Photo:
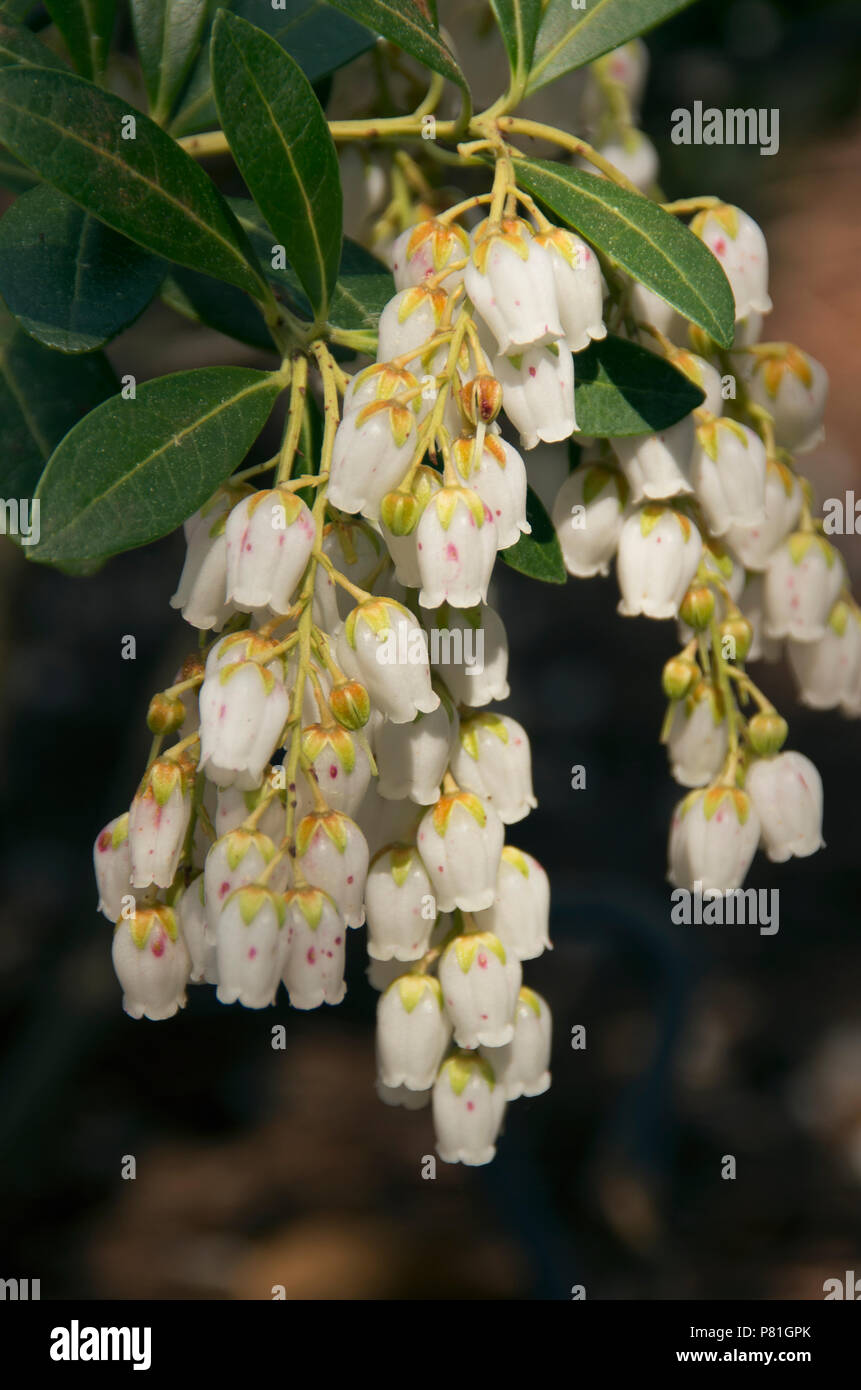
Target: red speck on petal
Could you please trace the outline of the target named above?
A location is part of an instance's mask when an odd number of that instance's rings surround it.
[[[716,255],[721,256],[725,255],[726,251],[726,244],[723,238],[719,238],[715,243],[713,248]]]
[[[488,963],[486,953],[485,955],[483,952],[478,955],[478,963],[480,968],[486,969]]]
[[[438,871],[441,875],[444,871],[444,866],[440,865],[438,867]]]
[[[534,366],[530,366],[528,370],[530,377],[534,378],[536,375],[536,369]]]
[[[160,929],[152,934],[151,951],[156,958],[163,956],[165,949],[165,938]]]
[[[219,892],[219,896],[223,897],[230,889],[230,885],[229,881],[225,881],[220,885]]]
[[[348,885],[352,885],[354,881],[354,877],[355,876],[351,875],[346,880]]]
[[[257,951],[256,947],[251,947],[248,952],[248,958],[253,960],[257,956]]]
[[[466,1102],[466,1107],[468,1111],[474,1110],[474,1102],[470,1100]]]
[[[316,960],[316,952],[314,947],[310,946],[305,957],[309,965],[313,965]]]
[[[458,552],[457,548],[453,543],[449,543],[446,548],[446,558],[454,562],[458,561]]]
[[[329,774],[332,779],[336,778],[338,774],[337,767],[335,764],[331,764],[329,770]]]
[[[112,837],[111,832],[106,830],[100,836],[98,842],[98,848],[100,852],[106,851],[110,846]]]
[[[335,945],[340,945],[342,940],[343,939],[339,936],[335,938]]]

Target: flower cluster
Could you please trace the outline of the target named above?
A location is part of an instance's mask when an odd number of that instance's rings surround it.
[[[663,672],[669,707],[665,731],[674,776],[689,792],[674,816],[670,847],[672,881],[722,890],[739,885],[760,842],[773,860],[814,851],[821,842],[821,783],[801,754],[780,752],[787,726],[748,676],[744,661],[786,642],[807,703],[861,713],[861,629],[841,560],[819,529],[792,456],[817,442],[827,386],[823,369],[794,347],[758,342],[768,299],[766,246],[760,229],[740,210],[697,199],[693,228],[723,265],[737,301],[737,337],[727,356],[653,294],[605,267],[585,240],[551,222],[517,183],[511,153],[497,133],[492,188],[449,207],[414,207],[388,247],[396,292],[380,315],[376,359],[347,374],[321,339],[289,356],[290,406],[278,457],[234,477],[186,523],[186,559],[173,604],[200,635],[199,649],[149,706],[154,747],[131,808],[101,831],[94,850],[101,910],[115,925],[113,957],[129,1015],[161,1020],[185,1005],[187,985],[213,984],[219,1001],[257,1009],[274,1004],[281,984],[296,1009],[341,1002],[348,931],[365,927],[377,1012],[378,1093],[386,1104],[431,1108],[443,1160],[477,1165],[492,1159],[507,1101],[548,1088],[551,1023],[547,1003],[522,983],[522,965],[548,948],[549,880],[538,862],[504,837],[535,805],[526,730],[492,705],[508,696],[506,630],[487,598],[496,556],[528,536],[526,463],[502,426],[528,451],[543,442],[576,441],[583,458],[558,495],[553,514],[567,570],[578,577],[606,574],[615,556],[623,614],[679,620],[681,649]],[[702,389],[704,405],[661,434],[604,440],[583,438],[574,415],[577,357],[609,329],[658,351]],[[654,153],[631,123],[643,70],[640,46],[629,47],[597,64],[585,97],[584,124],[598,131],[601,167],[612,157],[630,180],[651,188],[658,172]],[[301,443],[311,394],[310,368],[317,369],[324,434],[317,458]]]

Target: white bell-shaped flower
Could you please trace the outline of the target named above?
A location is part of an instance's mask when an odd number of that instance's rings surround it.
[[[442,676],[454,700],[461,704],[476,708],[497,700],[505,700],[510,692],[507,679],[508,661],[508,643],[504,626],[497,612],[486,603],[467,610],[460,610],[444,604],[432,614],[435,625],[431,635],[434,669]]]
[[[677,348],[667,354],[669,362],[705,394],[701,409],[715,416],[721,416],[723,409],[723,382],[719,370],[705,358],[682,348]]]
[[[461,787],[480,796],[486,805],[494,809],[504,824],[512,824],[524,819],[537,804],[532,785],[530,744],[525,729],[510,716],[487,712],[473,715],[462,721],[451,759],[452,774]]]
[[[773,305],[768,292],[768,253],[765,237],[759,225],[747,214],[735,206],[723,204],[698,213],[692,220],[689,227],[708,247],[719,261],[729,281],[735,300],[735,318],[737,322],[745,320],[752,311],[763,314],[769,313]]]
[[[741,612],[750,624],[752,629],[752,639],[747,658],[748,662],[763,660],[770,662],[779,661],[782,650],[782,641],[766,636],[764,628],[764,574],[751,572],[747,576],[744,589],[738,602]]]
[[[417,546],[419,521],[431,498],[443,488],[443,478],[437,471],[426,465],[421,465],[414,475],[409,493],[391,492],[382,499],[379,520],[381,533],[393,562],[397,580],[407,588],[420,588],[422,584]]]
[[[760,834],[760,820],[750,796],[737,788],[713,784],[708,789],[690,792],[675,808],[670,832],[669,877],[675,887],[696,892],[695,885],[700,885],[700,890],[725,893],[739,888],[744,881],[757,848]]]
[[[380,1081],[389,1089],[402,1086],[413,1091],[429,1090],[433,1085],[451,1036],[451,1025],[443,1006],[441,985],[437,979],[422,974],[403,974],[381,994],[377,1008],[376,1035],[377,1068]]]
[[[810,532],[794,532],[774,551],[765,573],[764,586],[764,629],[767,636],[774,638],[788,637],[798,642],[815,642],[825,636],[829,615],[845,583],[845,569],[840,555],[824,537]]]
[[[368,588],[384,567],[385,547],[378,532],[367,522],[356,517],[339,517],[326,523],[323,529],[322,549],[342,576],[359,587]],[[318,567],[315,583],[315,621],[325,632],[334,633],[340,622],[344,621],[355,602],[352,596],[332,578],[322,565]]]
[[[432,1090],[416,1091],[404,1086],[390,1088],[385,1086],[377,1076],[375,1083],[375,1088],[378,1099],[384,1104],[391,1107],[399,1107],[409,1110],[417,1110],[426,1108],[431,1104]]]
[[[191,966],[188,950],[178,928],[176,916],[172,908],[161,903],[150,907],[138,906],[134,915],[128,918],[121,917],[114,930],[112,949],[113,966],[123,991],[123,1009],[131,1018],[158,1020],[170,1018],[186,1003],[186,992]]]
[[[558,442],[569,438],[577,428],[574,399],[574,369],[572,355],[564,343],[553,343],[547,346],[525,349],[522,354],[495,357],[492,371],[503,387],[503,405],[505,412],[519,433],[522,446],[529,451],[540,442]]]
[[[474,914],[474,920],[479,930],[492,932],[502,943],[507,953],[522,961],[540,956],[545,949],[552,949],[549,933],[550,888],[548,876],[541,865],[531,855],[506,844],[502,851],[494,900],[491,906]]]
[[[702,551],[702,540],[699,532],[689,519],[679,511],[657,504],[648,504],[638,510],[624,522],[620,535],[617,556],[617,574],[621,595],[618,611],[625,616],[643,615],[658,619],[676,616],[682,600],[696,572]]]
[[[567,572],[579,578],[607,575],[617,547],[627,508],[630,491],[626,478],[619,470],[599,464],[591,465],[584,464],[568,476],[559,491],[553,505],[552,516]]]
[[[364,889],[368,872],[369,856],[367,841],[356,822],[339,811],[314,812],[299,821],[296,836],[296,861],[307,881],[329,894],[348,927],[360,927],[365,921]]]
[[[129,813],[125,812],[108,823],[97,836],[93,851],[94,868],[99,896],[97,908],[110,922],[116,922],[121,914],[124,898],[134,896],[131,884],[131,866],[129,840]]]
[[[547,251],[553,272],[559,319],[562,325],[564,341],[570,352],[577,353],[589,346],[590,341],[604,339],[607,331],[603,318],[603,279],[598,258],[587,243],[566,229],[556,227],[536,235],[535,242]]]
[[[807,453],[824,439],[823,419],[829,384],[827,371],[819,362],[793,345],[786,343],[768,343],[754,346],[738,356],[736,360],[751,401],[768,411],[772,415],[776,445],[796,454]]]
[[[370,761],[359,737],[337,725],[325,726],[313,723],[303,729],[301,737],[302,756],[311,767],[329,808],[342,812],[345,816],[353,816],[362,802],[372,775]]]
[[[329,502],[340,510],[351,514],[361,512],[373,520],[377,519],[381,500],[388,492],[397,487],[408,471],[416,442],[416,418],[413,407],[382,399],[345,415],[338,425],[334,441],[328,495]]]
[[[645,500],[660,500],[694,492],[690,476],[695,430],[693,415],[688,415],[666,429],[654,434],[615,438],[612,442],[612,447],[630,486],[632,503],[637,504]]]
[[[518,958],[507,954],[501,942],[492,933],[474,931],[455,937],[443,951],[439,964],[439,981],[442,989],[446,1012],[452,1023],[455,1041],[459,1047],[474,1048],[481,1044],[490,1047],[502,1046],[514,1036],[514,1011],[522,979],[522,968]]]
[[[423,808],[409,799],[392,800],[381,797],[377,788],[376,779],[372,779],[361,805],[355,817],[366,838],[372,858],[385,847],[394,844],[407,844],[414,841]]]
[[[221,786],[235,783],[246,789],[260,785],[265,768],[279,744],[289,711],[289,695],[283,678],[284,664],[279,656],[267,664],[254,660],[238,660],[207,673],[200,692],[201,730],[200,767],[212,781]]]
[[[394,600],[376,597],[359,605],[351,611],[337,640],[337,658],[342,669],[362,682],[368,691],[372,704],[394,723],[410,723],[419,712],[430,713],[438,707],[439,697],[431,687],[427,635],[409,610]]]
[[[498,1084],[505,1092],[507,1100],[540,1095],[549,1089],[551,1082],[549,1066],[552,1042],[552,1019],[549,1007],[543,997],[523,986],[519,992],[514,1019],[514,1035],[510,1042],[498,1048],[481,1048],[480,1053],[492,1067]]]
[[[596,146],[598,152],[626,177],[642,193],[650,195],[658,180],[660,167],[658,154],[654,145],[642,131],[630,126],[620,138],[608,141]],[[581,167],[593,174],[597,172],[594,166],[584,158],[579,161]]]
[[[563,332],[557,304],[553,268],[548,252],[536,240],[530,227],[520,219],[505,219],[498,228],[492,228],[488,220],[480,224],[474,234],[474,249],[464,273],[466,291],[476,310],[495,337],[500,353],[516,352],[520,349],[546,344],[560,338]]]
[[[192,626],[202,630],[220,629],[234,611],[234,605],[227,599],[227,553],[225,527],[231,509],[245,493],[246,489],[220,489],[185,525],[187,552],[177,589],[170,601],[172,607],[181,610],[184,619]]]
[[[294,888],[286,894],[288,939],[287,956],[283,971],[283,980],[288,992],[291,1006],[303,1010],[319,1007],[324,1002],[333,1005],[340,1003],[346,994],[344,978],[346,928],[333,900],[326,892],[314,887]]]
[[[448,304],[448,296],[445,290],[429,288],[422,285],[400,290],[388,303],[379,318],[377,362],[389,362],[393,359],[403,357],[407,362],[418,356],[424,345],[440,332],[444,313]]]
[[[460,791],[444,795],[421,819],[417,839],[418,849],[429,875],[439,911],[448,912],[458,907],[465,911],[475,911],[490,906],[493,901],[504,836],[504,826],[496,812],[472,792]]]
[[[378,792],[383,798],[395,800],[407,797],[423,806],[435,804],[441,793],[441,783],[448,764],[459,721],[456,710],[444,691],[440,690],[440,706],[430,714],[419,714],[410,724],[396,724],[385,720],[375,734],[374,749],[378,772]]]
[[[216,932],[208,926],[205,901],[203,873],[198,873],[181,891],[174,903],[180,931],[188,950],[191,964],[190,982],[217,984]]]
[[[812,762],[800,753],[790,751],[780,753],[773,757],[756,759],[748,769],[745,786],[761,823],[761,845],[772,862],[785,862],[791,857],[807,857],[825,845],[822,836],[823,793],[821,777]]]
[[[287,613],[314,546],[315,528],[309,509],[301,498],[284,488],[277,487],[256,492],[235,506],[226,521],[227,577],[227,598],[240,611],[267,610],[275,614]]]
[[[470,241],[466,232],[456,222],[442,222],[436,219],[425,219],[400,234],[393,243],[391,255],[392,273],[398,290],[424,284],[433,277],[438,285],[450,293],[463,278],[464,268],[450,270],[449,275],[441,276],[446,267],[466,260],[470,253]]]
[[[487,590],[497,551],[497,529],[489,509],[476,492],[468,488],[446,486],[431,497],[419,521],[417,531],[417,561],[422,584],[418,603],[425,608],[437,608],[446,601],[456,607],[468,608],[486,600]]]
[[[519,453],[501,437],[487,433],[479,457],[474,435],[462,435],[452,444],[452,456],[455,469],[465,486],[473,490],[489,510],[495,523],[497,549],[503,550],[516,543],[522,534],[531,534],[531,527],[526,517],[527,477],[525,465]]]
[[[638,281],[632,281],[627,295],[631,316],[638,325],[651,327],[659,332],[671,342],[681,347],[688,342],[689,321],[678,312],[667,300]],[[656,354],[662,354],[661,343],[642,326],[637,338],[640,344]]]
[[[287,949],[287,937],[284,929],[285,909],[283,896],[262,884],[251,884],[236,889],[226,900],[219,915],[216,931],[217,995],[219,1002],[227,1004],[238,1002],[245,1007],[259,1009],[273,1005],[279,984]]]
[[[437,910],[429,875],[415,846],[396,845],[384,849],[374,859],[368,873],[365,892],[365,903],[368,927],[368,953],[372,960],[408,962],[418,960],[427,952],[431,935],[437,918]]]
[[[711,681],[703,679],[699,681],[685,698],[676,702],[667,742],[672,775],[679,784],[689,788],[704,787],[716,779],[726,757],[728,745],[728,733],[723,703],[719,692]]]
[[[432,1103],[437,1152],[444,1162],[480,1166],[493,1160],[496,1150],[495,1143],[502,1123],[506,1102],[504,1088],[496,1083],[491,1066],[483,1057],[471,1052],[456,1052],[443,1063],[433,1088]]]
[[[697,427],[691,474],[694,488],[711,533],[716,536],[725,536],[732,526],[750,527],[763,525],[765,518],[766,451],[761,439],[749,428],[725,417],[711,417]]]
[[[163,757],[156,760],[148,770],[132,802],[129,814],[128,835],[132,887],[143,888],[151,884],[164,888],[170,888],[179,865],[190,820],[195,768],[182,758]]]
[[[204,867],[204,885],[207,922],[211,933],[215,935],[221,911],[228,898],[237,889],[257,882],[276,855],[275,845],[269,836],[258,830],[250,831],[240,827],[226,833],[212,844],[207,854]],[[271,887],[284,887],[286,883],[273,882],[267,874]],[[289,862],[285,855],[273,872],[283,864],[286,868]],[[282,810],[281,827],[285,823]]]
[[[399,397],[407,397],[411,400],[419,384],[415,375],[407,369],[388,362],[379,362],[371,364],[353,376],[345,392],[343,402],[343,417],[360,410],[365,406]]]
[[[798,684],[800,702],[810,708],[823,709],[850,707],[861,676],[861,619],[849,604],[839,600],[831,610],[823,637],[815,642],[790,641],[786,646],[789,663]]]
[[[264,772],[261,786],[246,791],[234,785],[217,788],[216,810],[212,821],[218,838],[239,827],[257,808],[261,799],[266,797],[267,805],[258,818],[256,824],[256,829],[275,842],[279,841],[284,833],[285,819],[285,803],[283,790],[277,789],[278,776],[275,769],[268,767]]]
[[[802,490],[797,478],[786,465],[774,459],[767,459],[764,495],[764,516],[760,522],[752,525],[731,524],[725,535],[725,542],[748,570],[763,571],[767,568],[773,552],[794,529],[800,516],[803,502]]]

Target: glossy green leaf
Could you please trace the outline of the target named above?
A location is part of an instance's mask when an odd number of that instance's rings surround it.
[[[578,431],[586,436],[615,437],[657,432],[670,427],[703,403],[703,392],[664,359],[637,344],[609,335],[604,340],[592,342],[588,349],[575,355],[575,409]]]
[[[545,206],[633,277],[664,298],[688,319],[704,328],[722,347],[730,347],[733,339],[735,306],[732,291],[718,260],[682,222],[645,197],[618,186],[602,177],[544,159],[516,158],[515,170],[518,183],[538,198]]]
[[[116,395],[94,411],[66,436],[47,464],[36,493],[41,503],[41,541],[30,553],[33,560],[75,564],[98,560],[153,541],[174,529],[193,513],[238,466],[265,424],[281,388],[271,374],[240,367],[206,367],[157,379],[139,386],[135,400]]]
[[[365,330],[375,335],[380,314],[396,291],[391,273],[385,265],[359,244],[346,237],[343,243],[339,271],[329,310],[329,322],[333,327],[353,331]],[[313,316],[310,304],[303,292],[297,276],[289,265],[283,269],[273,268],[273,251],[277,243],[255,206],[248,200],[231,199],[231,206],[266,271],[267,276],[286,306],[303,318],[309,319]]]
[[[309,82],[293,59],[268,35],[223,9],[216,18],[212,46],[212,72],[219,117],[237,164],[252,195],[290,262],[320,320],[325,320],[339,265],[342,234],[342,196],[337,156],[324,114]]]
[[[205,325],[228,337],[262,350],[275,351],[274,344],[262,314],[256,304],[246,294],[234,287],[195,271],[176,267],[162,286],[161,296],[165,303],[188,319]]]
[[[331,0],[336,8],[392,42],[428,68],[455,83],[461,88],[466,104],[471,107],[469,89],[465,78],[450,50],[438,33],[435,21],[426,17],[416,0]]]
[[[0,68],[0,141],[51,184],[115,230],[126,235],[155,254],[207,272],[251,291],[260,288],[251,248],[220,193],[196,162],[149,118],[133,110],[127,102],[69,73],[37,68]],[[124,132],[134,129],[134,138],[124,138]]]
[[[512,75],[515,79],[524,80],[530,71],[537,35],[542,13],[541,0],[491,0],[491,4],[506,50]]]
[[[69,353],[89,352],[107,342],[139,315],[154,296],[166,271],[165,263],[100,223],[52,187],[43,184],[20,197],[0,220],[0,294],[25,331],[49,347]]]
[[[15,65],[53,67],[65,70],[65,65],[59,57],[26,28],[10,23],[4,18],[0,18],[0,67]]]
[[[117,390],[116,377],[102,353],[71,358],[45,348],[28,336],[5,310],[0,309],[0,493],[5,498],[25,499],[32,494],[47,460],[61,439],[91,410]]]
[[[131,9],[136,43],[145,82],[152,118],[161,124],[167,119],[186,80],[200,48],[209,10],[208,0],[131,0]]]
[[[0,186],[18,193],[24,192],[36,186],[40,183],[39,175],[18,160],[5,149],[0,148]]]
[[[534,490],[529,486],[527,493],[526,517],[533,530],[530,535],[522,535],[514,545],[499,552],[499,556],[512,568],[527,576],[544,582],[565,584],[567,576],[559,541],[549,515]]]
[[[574,9],[570,0],[549,0],[545,8],[536,44],[528,91],[535,91],[569,71],[582,67],[605,53],[663,22],[689,5],[693,0],[591,0],[583,9]]]
[[[274,9],[270,0],[234,0],[233,4],[221,5],[267,32],[294,58],[310,81],[316,84],[373,46],[377,39],[368,29],[332,9],[326,0],[284,0],[284,8]],[[208,41],[194,67],[178,112],[171,127],[176,135],[186,135],[209,129],[218,122],[212,88],[209,45]]]
[[[116,14],[116,0],[45,0],[47,10],[66,43],[77,71],[88,80],[98,81],[104,72]]]

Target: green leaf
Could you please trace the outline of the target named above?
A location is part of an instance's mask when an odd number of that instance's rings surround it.
[[[228,8],[271,35],[297,62],[311,83],[315,84],[375,45],[375,37],[368,29],[341,15],[337,15],[325,0],[284,0],[284,9],[274,10],[270,0],[234,0],[233,5],[220,5],[216,8]],[[179,110],[171,128],[176,135],[192,134],[210,128],[218,122],[212,88],[209,46],[208,42],[194,67]]]
[[[458,85],[461,89],[466,107],[471,111],[471,98],[466,80],[451,52],[437,31],[436,24],[425,16],[416,0],[331,0],[336,8],[392,42],[430,69]]]
[[[346,237],[343,243],[339,271],[329,311],[329,322],[332,327],[353,331],[366,330],[375,335],[380,314],[396,291],[391,273],[385,265],[359,244]],[[266,271],[267,276],[287,306],[300,317],[310,319],[314,315],[297,277],[290,266],[282,270],[272,269],[272,253],[277,241],[255,206],[249,200],[231,199],[230,205]]]
[[[228,337],[262,350],[275,351],[274,344],[262,314],[256,305],[246,294],[232,286],[195,271],[177,267],[163,284],[161,294],[165,303],[188,319],[205,325]]]
[[[107,342],[139,315],[154,296],[166,272],[165,263],[97,221],[56,190],[44,184],[21,196],[0,220],[0,293],[26,332],[48,346],[69,353],[89,352]]]
[[[491,0],[491,6],[504,42],[512,75],[516,79],[525,80],[530,71],[541,15],[541,0]]]
[[[65,70],[65,63],[25,27],[16,25],[0,18],[0,66],[16,65],[53,67]]]
[[[614,336],[609,336],[603,340],[592,342],[588,349],[575,355],[575,408],[578,432],[600,438],[653,433],[670,427],[703,403],[704,393],[684,375],[659,356],[636,344]]]
[[[97,82],[103,75],[114,25],[116,8],[115,0],[46,0],[46,7],[66,43],[76,69],[83,77]]]
[[[515,545],[499,552],[500,556],[510,567],[527,576],[544,582],[565,584],[567,576],[559,541],[549,515],[534,490],[530,486],[527,491],[526,517],[533,530],[530,535],[522,535]]]
[[[208,0],[130,0],[136,42],[153,119],[162,124],[167,119],[186,80],[200,48],[209,10]]]
[[[545,8],[535,48],[534,60],[527,91],[532,93],[567,72],[582,67],[612,49],[661,23],[688,6],[693,0],[589,0],[587,8],[573,10],[571,0],[550,0]]]
[[[15,192],[24,192],[40,184],[39,176],[19,161],[7,151],[0,146],[0,186]]]
[[[150,542],[176,528],[206,500],[242,460],[266,422],[281,386],[273,375],[240,367],[207,367],[159,378],[139,386],[135,400],[115,396],[89,414],[61,443],[49,460],[35,494],[41,502],[41,539],[30,555],[38,561],[78,564],[102,559]]]
[[[735,308],[732,290],[717,259],[685,225],[654,202],[600,177],[553,161],[517,157],[514,166],[518,183],[539,198],[548,208],[641,283],[664,298],[684,316],[702,327],[723,347],[732,346]]]
[[[159,127],[125,101],[69,73],[35,68],[0,68],[0,141],[45,179],[113,229],[128,236],[153,253],[206,272],[252,292],[260,290],[259,270],[255,270],[253,253],[223,198],[200,167]],[[134,120],[135,138],[123,138],[129,117]]]
[[[339,266],[342,232],[342,198],[337,154],[321,107],[300,67],[267,34],[224,10],[217,15],[212,42],[212,74],[220,120],[237,164],[252,195],[287,256],[320,320],[324,322]]]
[[[101,352],[78,358],[70,358],[46,349],[28,336],[5,310],[0,309],[0,491],[3,497],[23,499],[31,495],[49,457],[62,438],[80,419],[117,389],[116,377]]]

